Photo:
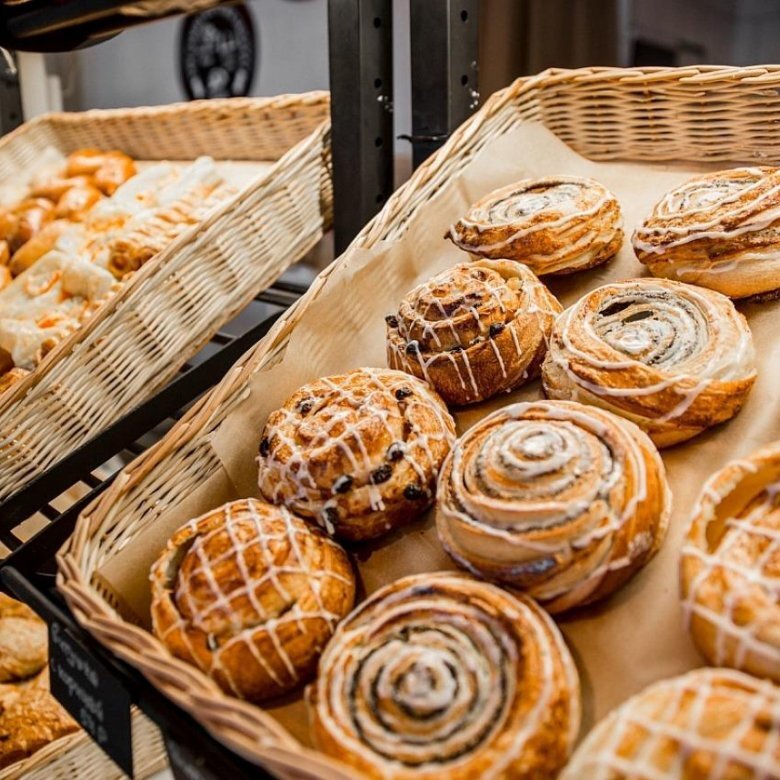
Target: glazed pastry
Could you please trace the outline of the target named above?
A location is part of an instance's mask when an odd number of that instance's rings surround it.
[[[320,653],[339,620],[349,612],[354,602],[355,583],[349,559],[341,548],[317,529],[311,529],[283,507],[275,507],[253,499],[231,502],[184,525],[173,536],[151,569],[152,629],[173,655],[197,666],[229,694],[256,702],[285,693],[307,679],[314,671]]]
[[[580,725],[580,695],[577,671],[556,625],[532,600],[455,573],[441,572],[406,577],[375,592],[341,624],[320,659],[318,678],[306,691],[313,739],[320,750],[358,769],[363,776],[385,780],[467,780],[490,777],[494,780],[542,780],[555,777],[569,754]]]
[[[20,681],[35,675],[43,669],[46,663],[48,642],[46,625],[28,606],[0,593],[0,682],[4,683]]]
[[[650,560],[660,547],[668,526],[671,498],[662,461],[651,441],[635,425],[600,409],[571,402],[540,401],[506,406],[482,419],[457,441],[442,469],[437,496],[437,530],[443,546],[460,565],[483,577],[516,587],[536,599],[548,612],[555,613],[597,600],[614,591]]]
[[[733,461],[714,474],[706,484],[694,509],[681,559],[681,587],[684,615],[697,645],[711,664],[742,669],[760,677],[768,677],[780,682],[780,606],[777,601],[780,582],[780,442],[758,450],[746,459]]]
[[[713,777],[728,780],[769,780],[780,777],[780,741],[778,737],[778,722],[780,718],[780,689],[767,681],[760,681],[742,673],[724,669],[699,669],[679,677],[653,684],[612,712],[594,728],[580,745],[559,780],[708,780]]]
[[[713,289],[733,298],[776,296],[780,283],[780,167],[751,167],[726,170],[707,174],[689,181],[664,196],[634,233],[633,244],[638,259],[647,266],[653,275],[692,283]]]
[[[611,259],[621,247],[623,239],[621,211],[617,200],[607,189],[592,179],[570,176],[556,176],[537,179],[526,179],[492,192],[473,205],[467,214],[451,227],[448,236],[457,246],[471,253],[494,259],[506,258],[521,261],[537,274],[564,274],[597,266]]]
[[[262,496],[322,525],[328,533],[345,540],[360,541],[380,536],[420,515],[433,501],[437,473],[455,438],[455,424],[440,398],[424,382],[399,371],[364,367],[341,375],[323,378],[302,387],[268,418],[259,447],[259,485]]]
[[[556,320],[542,372],[543,387],[549,398],[576,400],[599,406],[628,418],[648,433],[658,447],[664,447],[686,440],[708,428],[731,418],[741,409],[756,377],[752,336],[745,320],[728,299],[716,292],[666,280],[637,279],[601,286],[583,297]]]
[[[401,303],[398,314],[387,316],[387,352],[389,367],[405,371],[429,382],[448,404],[458,405],[473,403],[516,388],[537,375],[547,347],[547,342],[554,318],[562,309],[559,303],[528,268],[517,262],[505,260],[481,260],[457,265],[439,274],[410,292]]]
[[[136,169],[134,162],[128,155],[118,151],[111,151],[105,152],[94,149],[82,149],[73,153],[68,157],[65,173],[66,177],[72,177],[84,175],[90,176],[94,185],[105,194],[110,196],[117,190],[120,185],[135,175]]]

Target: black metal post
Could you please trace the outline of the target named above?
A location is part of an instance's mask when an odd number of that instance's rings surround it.
[[[451,133],[476,110],[479,98],[477,78],[478,28],[479,0],[410,0],[411,20],[412,129],[413,163],[415,168],[444,143]]]
[[[374,216],[393,190],[393,147],[392,0],[329,0],[329,46],[334,194],[335,253],[340,254],[369,219]]]
[[[18,73],[12,62],[10,53],[6,56],[0,51],[0,136],[6,134],[21,124],[23,119],[22,115],[21,94]]]

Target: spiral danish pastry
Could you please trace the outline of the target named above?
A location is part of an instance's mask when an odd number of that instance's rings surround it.
[[[454,266],[411,291],[401,303],[398,314],[386,316],[388,364],[393,368],[405,371],[429,382],[448,404],[462,405],[483,400],[504,391],[512,390],[538,374],[554,319],[563,308],[529,269],[517,262],[504,260],[482,260]]]
[[[636,229],[632,240],[638,259],[648,267],[653,275],[692,283],[716,290],[733,298],[776,296],[780,283],[780,167],[751,167],[714,172],[692,179],[664,196],[655,206],[649,217]]]
[[[580,714],[579,684],[575,667],[556,625],[531,600],[457,574],[443,572],[406,577],[376,592],[342,623],[321,657],[318,676],[307,692],[313,738],[321,750],[357,768],[368,777],[398,780],[465,780],[473,778],[500,780],[541,780],[555,777],[568,755],[579,728]]]
[[[542,372],[543,387],[549,398],[578,400],[599,406],[628,418],[645,430],[660,448],[692,438],[706,428],[730,419],[740,410],[756,378],[752,337],[743,315],[738,313],[729,299],[716,292],[666,280],[639,279],[605,285],[583,297],[556,320]]]
[[[656,553],[665,535],[669,519],[671,496],[660,457],[649,439],[636,426],[603,410],[570,402],[538,402],[513,404],[488,415],[459,439],[443,466],[437,497],[437,531],[444,547],[458,563],[478,575],[517,587],[540,602],[550,612],[555,613],[602,598],[624,583]]]
[[[201,668],[226,692],[251,701],[260,701],[289,691],[314,672],[319,654],[333,633],[336,623],[348,613],[354,602],[355,583],[350,563],[344,551],[318,529],[312,529],[285,509],[249,499],[232,502],[187,523],[175,533],[151,569],[153,631],[174,655]]]
[[[780,605],[777,598],[780,585],[780,442],[754,452],[746,459],[733,461],[712,476],[706,484],[694,510],[681,557],[681,586],[684,614],[696,644],[711,663],[733,667],[780,682]]]
[[[537,179],[526,179],[492,192],[473,205],[467,214],[451,227],[448,236],[457,246],[469,252],[493,259],[509,258],[523,262],[538,274],[564,274],[597,266],[611,259],[620,248],[623,240],[621,211],[616,199],[605,187],[591,179],[572,176],[556,176]]]
[[[365,367],[345,374],[323,378],[299,388],[280,409],[269,415],[260,443],[259,485],[262,495],[273,503],[282,504],[303,517],[314,519],[330,534],[346,540],[358,541],[378,537],[415,518],[432,503],[437,473],[455,437],[455,423],[441,400],[428,385],[403,372]]]
[[[623,704],[600,722],[580,745],[559,780],[662,780],[703,780],[711,778],[734,780],[769,780],[780,777],[780,741],[777,737],[780,719],[780,688],[767,681],[760,681],[736,671],[710,668],[696,670],[682,676],[653,684]]]

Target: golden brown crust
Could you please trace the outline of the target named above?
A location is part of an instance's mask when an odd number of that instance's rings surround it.
[[[635,425],[605,411],[571,402],[540,401],[510,405],[490,414],[461,437],[442,468],[437,497],[437,528],[442,545],[459,564],[483,577],[519,588],[553,614],[598,600],[617,589],[651,559],[661,545],[667,529],[671,505],[671,495],[660,458],[651,441]]]
[[[580,723],[580,695],[576,668],[556,626],[533,601],[459,574],[441,572],[406,577],[375,592],[341,624],[321,658],[318,678],[307,690],[312,736],[320,750],[359,769],[366,777],[399,780],[469,780],[489,776],[497,780],[542,780],[555,777],[571,750]]]
[[[65,173],[66,177],[87,176],[91,177],[94,185],[106,195],[112,195],[120,185],[136,174],[136,167],[131,157],[119,151],[104,151],[93,149],[81,149],[70,154],[67,160]]]
[[[593,729],[576,751],[559,780],[641,780],[648,778],[675,780],[709,780],[716,777],[731,780],[753,780],[780,777],[780,742],[777,738],[778,718],[780,714],[780,690],[768,681],[760,681],[742,673],[724,669],[699,669],[682,676],[653,684],[612,712]]]
[[[48,643],[46,625],[28,606],[0,593],[0,682],[14,682],[26,679],[40,672],[46,664]]]
[[[455,437],[455,424],[442,401],[427,384],[407,374],[389,369],[363,368],[340,375],[323,378],[303,386],[267,419],[260,444],[259,485],[261,494],[270,502],[284,505],[301,516],[315,520],[331,534],[345,540],[358,541],[375,538],[413,520],[432,503],[437,473]]]
[[[354,601],[355,581],[347,553],[317,529],[312,529],[286,509],[250,499],[231,502],[182,526],[173,536],[151,569],[153,631],[174,655],[201,668],[228,693],[256,702],[287,692],[312,676],[320,653],[339,620],[350,611]]]
[[[744,318],[726,297],[713,291],[663,279],[640,279],[605,285],[586,295],[556,319],[542,371],[544,390],[549,398],[576,400],[599,406],[627,418],[646,431],[657,446],[665,447],[687,439],[734,416],[744,403],[756,377],[752,336]]]
[[[634,234],[632,240],[637,257],[655,275],[708,287],[734,298],[746,298],[777,290],[780,286],[780,167],[752,167],[718,171],[694,178],[664,196]]]
[[[473,205],[467,214],[451,227],[448,236],[457,246],[469,252],[493,259],[513,259],[524,263],[537,274],[564,274],[593,267],[607,261],[620,249],[623,239],[621,211],[617,200],[607,189],[593,179],[571,176],[555,176],[537,179],[526,179],[492,192]]]
[[[694,508],[680,562],[681,591],[684,614],[696,644],[711,663],[741,669],[760,677],[768,677],[780,682],[780,607],[777,596],[777,588],[780,581],[780,442],[757,451],[745,459],[732,461],[708,480]]]
[[[388,365],[428,381],[449,405],[461,405],[477,402],[517,387],[538,374],[554,318],[563,310],[557,300],[526,266],[510,260],[482,260],[457,265],[439,274],[410,292],[402,301],[397,314],[386,317]]]

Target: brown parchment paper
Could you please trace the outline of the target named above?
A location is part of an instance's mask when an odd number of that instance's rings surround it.
[[[428,204],[420,209],[400,240],[350,253],[344,266],[335,270],[321,294],[301,316],[281,363],[252,377],[249,397],[239,405],[212,438],[212,445],[225,467],[217,489],[207,484],[188,499],[187,514],[179,507],[162,517],[151,532],[138,538],[102,571],[103,578],[139,610],[138,619],[148,624],[147,570],[166,538],[186,517],[220,504],[233,489],[235,497],[257,495],[255,457],[266,416],[303,382],[359,366],[386,366],[384,314],[393,311],[406,291],[436,272],[469,257],[443,238],[446,229],[472,202],[493,189],[529,175],[575,174],[595,177],[615,193],[623,209],[626,240],[617,258],[604,267],[547,282],[551,290],[568,306],[589,290],[609,281],[646,275],[630,248],[630,234],[661,194],[704,168],[679,165],[658,166],[591,162],[577,155],[541,125],[527,124],[490,144]],[[780,436],[775,387],[780,386],[779,303],[740,306],[754,332],[760,377],[742,413],[731,422],[663,453],[675,500],[670,530],[659,555],[623,589],[595,607],[576,610],[557,619],[576,660],[582,682],[584,711],[583,734],[608,711],[651,682],[704,664],[683,629],[678,597],[677,570],[678,555],[690,508],[705,478],[728,461]],[[376,543],[351,549],[364,592],[369,592],[406,574],[455,568],[438,543],[430,511],[426,517]],[[538,380],[515,392],[455,414],[460,433],[488,412],[505,404],[542,397]],[[304,708],[300,692],[268,708],[298,739],[309,744]]]

